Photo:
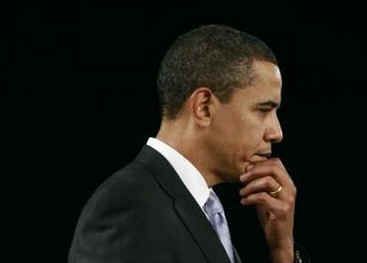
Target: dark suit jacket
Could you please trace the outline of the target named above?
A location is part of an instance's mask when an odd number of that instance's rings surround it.
[[[220,241],[203,212],[168,161],[159,152],[145,144],[141,151],[133,161],[107,179],[95,192],[83,209],[76,228],[69,254],[69,263],[112,263],[149,262],[164,263],[168,262],[183,263],[205,263],[230,263],[225,251]],[[258,233],[257,220],[243,222],[234,219],[235,213],[244,209],[224,204],[234,244],[240,255],[236,254],[237,262],[241,262],[240,257],[242,253],[246,263],[250,263],[251,254],[255,254],[256,262],[262,262],[267,256],[262,233]],[[227,202],[232,205],[234,189],[226,189],[231,193]],[[236,227],[253,230],[236,234]],[[255,242],[250,242],[253,234],[257,237]],[[224,185],[214,188],[217,192]],[[249,240],[246,244],[243,240]],[[223,197],[223,193],[219,198]]]

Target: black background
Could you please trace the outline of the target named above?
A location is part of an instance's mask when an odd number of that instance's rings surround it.
[[[284,142],[274,147],[275,155],[281,158],[298,188],[295,228],[297,240],[308,248],[314,262],[330,262],[334,260],[349,262],[361,257],[363,247],[356,242],[364,235],[364,173],[366,72],[365,67],[366,48],[363,8],[352,3],[326,6],[308,2],[303,6],[284,2],[251,4],[244,3],[240,5],[196,3],[195,8],[126,8],[113,2],[86,1],[55,4],[30,3],[12,10],[2,9],[2,34],[0,40],[0,99],[4,152],[2,167],[6,167],[3,177],[11,180],[9,184],[4,183],[4,190],[8,191],[9,219],[17,222],[16,241],[30,248],[26,255],[47,262],[65,261],[79,213],[96,187],[115,171],[133,159],[149,136],[156,136],[160,123],[155,82],[159,64],[167,48],[178,35],[202,24],[212,23],[229,25],[257,36],[266,42],[276,54],[283,77],[282,107],[279,114],[284,134]]]

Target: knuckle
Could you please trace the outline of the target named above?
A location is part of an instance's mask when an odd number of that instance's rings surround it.
[[[282,214],[287,215],[288,215],[291,210],[291,205],[287,204],[284,204],[283,208],[282,206]]]
[[[259,193],[258,195],[258,199],[261,203],[265,203],[267,199],[267,194],[265,193]]]
[[[271,167],[272,173],[275,174],[279,174],[281,171],[280,167],[277,163],[273,163]]]
[[[264,183],[266,188],[268,189],[272,189],[273,188],[273,184],[271,180],[267,178],[265,179],[265,183]]]
[[[277,172],[277,166],[274,164],[272,164],[270,168],[272,174],[276,174]]]
[[[287,195],[286,204],[291,206],[292,207],[295,205],[296,201],[296,195],[293,193],[291,192]]]
[[[294,205],[296,200],[295,198],[296,197],[292,195],[289,199],[289,203],[292,207]]]
[[[250,186],[243,188],[241,191],[241,195],[243,196],[247,196],[249,192],[250,190],[251,192],[251,186]]]

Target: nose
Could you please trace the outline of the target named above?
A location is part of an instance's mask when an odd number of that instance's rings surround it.
[[[275,113],[274,117],[271,122],[265,133],[265,140],[272,143],[280,143],[283,139],[283,134],[281,126],[278,118]]]

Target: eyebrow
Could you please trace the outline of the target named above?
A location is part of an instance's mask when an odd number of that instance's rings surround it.
[[[256,104],[259,106],[269,106],[273,108],[277,108],[277,110],[280,106],[280,104],[274,101],[270,100],[267,101],[258,103]]]

